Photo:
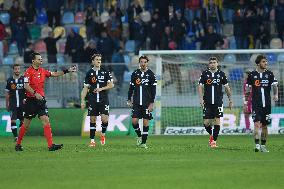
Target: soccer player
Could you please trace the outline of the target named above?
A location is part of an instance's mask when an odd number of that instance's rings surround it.
[[[247,70],[246,72],[245,70],[245,74],[243,86],[244,95],[243,100],[243,111],[245,119],[246,133],[248,133],[248,135],[251,131],[250,127],[250,123],[249,119],[252,112],[252,93],[250,93],[249,99],[245,100],[246,89],[247,81],[248,74],[251,72]]]
[[[17,131],[16,120],[19,119],[20,123],[19,128],[23,123],[23,119],[24,121],[23,114],[23,104],[25,96],[24,83],[24,78],[21,74],[20,64],[15,64],[12,66],[13,70],[13,76],[9,78],[8,78],[5,90],[6,90],[6,108],[11,114],[11,129],[14,137],[16,142],[18,134]]]
[[[148,68],[148,64],[149,60],[147,56],[139,56],[139,62],[140,68],[134,71],[131,76],[130,86],[129,87],[127,105],[132,108],[132,124],[135,131],[137,135],[137,146],[147,149],[146,141],[147,141],[149,126],[149,122],[152,118],[151,112],[153,111],[156,92],[156,88],[157,82],[155,74]],[[138,121],[143,118],[143,131],[141,136],[141,130],[140,130]]]
[[[102,128],[101,137],[100,139],[101,145],[105,145],[106,139],[105,134],[107,129],[109,116],[109,107],[108,90],[114,88],[113,79],[111,73],[105,69],[101,68],[102,60],[102,54],[94,54],[91,58],[93,67],[88,71],[85,78],[84,85],[83,89],[81,93],[81,108],[84,109],[86,105],[85,104],[85,99],[88,92],[88,101],[89,105],[88,110],[88,114],[90,117],[90,137],[91,141],[89,147],[96,147],[95,139],[96,125],[96,117],[100,115],[101,116]]]
[[[198,90],[200,102],[201,107],[203,108],[203,112],[204,126],[206,130],[210,135],[209,144],[211,148],[217,148],[217,139],[219,134],[220,128],[220,117],[223,117],[223,94],[222,89],[224,85],[225,91],[228,97],[229,101],[229,108],[232,109],[233,103],[231,97],[231,91],[225,73],[218,68],[219,60],[215,57],[210,57],[209,62],[208,69],[202,72],[199,82]],[[214,129],[211,128],[210,121],[212,119],[214,119]]]
[[[46,104],[44,89],[44,85],[46,78],[52,77],[56,77],[61,76],[67,73],[76,71],[76,67],[74,66],[68,69],[62,71],[56,72],[52,72],[45,69],[41,67],[42,63],[43,63],[42,58],[40,54],[36,52],[31,54],[32,65],[25,71],[24,77],[24,87],[26,91],[26,99],[24,107],[24,123],[20,128],[18,137],[15,148],[16,151],[23,151],[23,148],[21,144],[23,139],[26,132],[29,128],[31,122],[34,117],[38,116],[42,123],[44,131],[44,135],[47,141],[49,151],[55,151],[61,149],[63,146],[63,144],[54,144],[52,138],[52,133],[48,114],[48,110]]]
[[[271,109],[271,94],[270,96],[271,86],[273,89],[273,100],[278,102],[278,89],[277,85],[278,83],[273,73],[267,69],[268,65],[267,58],[263,55],[258,55],[255,60],[256,66],[256,70],[249,73],[247,81],[247,88],[245,98],[247,102],[252,91],[252,116],[254,123],[254,130],[255,148],[255,152],[269,152],[266,147],[266,143],[268,134],[268,130],[267,125],[271,123],[271,117],[270,119]],[[261,138],[261,146],[259,143]]]

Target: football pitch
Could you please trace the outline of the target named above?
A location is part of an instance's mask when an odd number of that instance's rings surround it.
[[[140,149],[135,146],[135,138],[130,136],[120,137],[109,137],[105,146],[98,144],[96,148],[88,148],[89,139],[80,137],[54,137],[54,141],[65,144],[61,151],[47,152],[45,137],[25,137],[23,142],[24,152],[16,152],[11,137],[0,137],[0,189],[37,189],[58,188],[79,189],[96,188],[100,189],[109,188],[136,189],[161,188],[165,189],[186,188],[198,189],[203,188],[227,189],[236,188],[245,189],[249,188],[266,189],[275,188],[284,189],[284,135],[269,136],[268,145],[269,153],[254,153],[253,136],[220,136],[218,141],[219,149],[209,149],[208,144],[208,136],[150,136],[148,142],[149,149]]]

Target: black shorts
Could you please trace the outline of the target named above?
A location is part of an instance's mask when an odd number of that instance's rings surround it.
[[[253,106],[252,113],[252,118],[254,122],[256,122],[260,121],[262,124],[267,125],[271,123],[271,115],[270,117],[271,111],[271,107],[264,107],[266,108],[258,107],[254,108]]]
[[[203,109],[203,119],[211,119],[223,117],[223,105],[211,104],[206,104]]]
[[[15,120],[20,119],[18,120],[23,120],[24,116],[23,118],[23,108],[22,107],[18,107],[16,108],[11,110],[10,112],[11,120]]]
[[[109,115],[109,104],[107,103],[99,102],[95,102],[97,103],[93,103],[89,104],[88,112],[88,116],[98,116],[102,114],[107,115]]]
[[[150,120],[153,119],[151,112],[149,112],[148,107],[149,106],[145,106],[139,105],[134,104],[132,110],[132,118],[146,119]]]
[[[48,116],[48,109],[46,105],[46,101],[45,99],[41,100],[39,100],[35,98],[27,98],[24,107],[24,118],[31,119],[37,116],[35,115],[38,115],[38,117],[45,115]]]

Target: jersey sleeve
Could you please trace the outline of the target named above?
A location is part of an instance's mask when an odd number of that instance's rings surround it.
[[[278,85],[278,82],[273,73],[271,71],[271,75],[270,80],[271,85]]]
[[[157,84],[157,79],[155,74],[153,74],[151,84],[154,86],[158,85]]]
[[[199,85],[204,85],[205,83],[205,79],[204,75],[205,75],[203,71],[199,79],[199,80],[198,84],[199,82]]]
[[[222,76],[221,81],[222,85],[226,86],[227,84],[228,86],[228,81],[227,77],[225,73],[223,73]]]
[[[106,79],[108,83],[113,81],[113,79],[112,75],[109,71],[107,72],[106,73]]]
[[[30,81],[30,74],[27,70],[24,75],[24,83],[29,83]]]
[[[246,86],[251,87],[253,83],[252,77],[253,79],[252,74],[252,73],[251,71],[248,75],[246,83]]]
[[[84,84],[84,86],[89,87],[90,87],[90,83],[91,85],[90,81],[89,72],[88,72],[85,77]]]
[[[133,72],[131,76],[131,77],[128,93],[128,100],[131,100],[135,86],[134,82],[134,78],[135,76],[134,77],[135,72]]]
[[[51,76],[51,72],[48,70],[44,69],[44,73],[46,77],[50,77]]]
[[[156,94],[157,79],[156,78],[155,74],[152,75],[152,79],[151,84],[152,84],[151,91],[151,97],[150,102],[153,103],[154,103],[155,98]]]
[[[11,90],[10,81],[8,78],[5,89],[6,92],[9,92]]]

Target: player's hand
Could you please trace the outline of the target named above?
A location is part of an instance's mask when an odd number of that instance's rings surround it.
[[[68,69],[69,72],[76,72],[77,70],[77,69],[76,65],[73,66]]]
[[[81,109],[85,109],[85,101],[81,101]]]
[[[233,104],[233,102],[231,101],[229,101],[229,106],[230,110],[232,110]]]
[[[95,93],[98,93],[102,91],[102,88],[96,88],[96,90],[95,88],[93,92]]]
[[[278,100],[278,95],[274,95],[273,98],[274,101],[278,101],[279,99]]]
[[[36,99],[41,100],[44,98],[38,93],[35,93],[35,95]]]
[[[154,108],[154,103],[150,103],[148,107],[149,112],[152,112]]]
[[[133,103],[129,100],[127,102],[127,106],[131,108],[133,107]]]
[[[200,100],[200,104],[202,108],[203,110],[204,108],[204,100],[202,99]]]

